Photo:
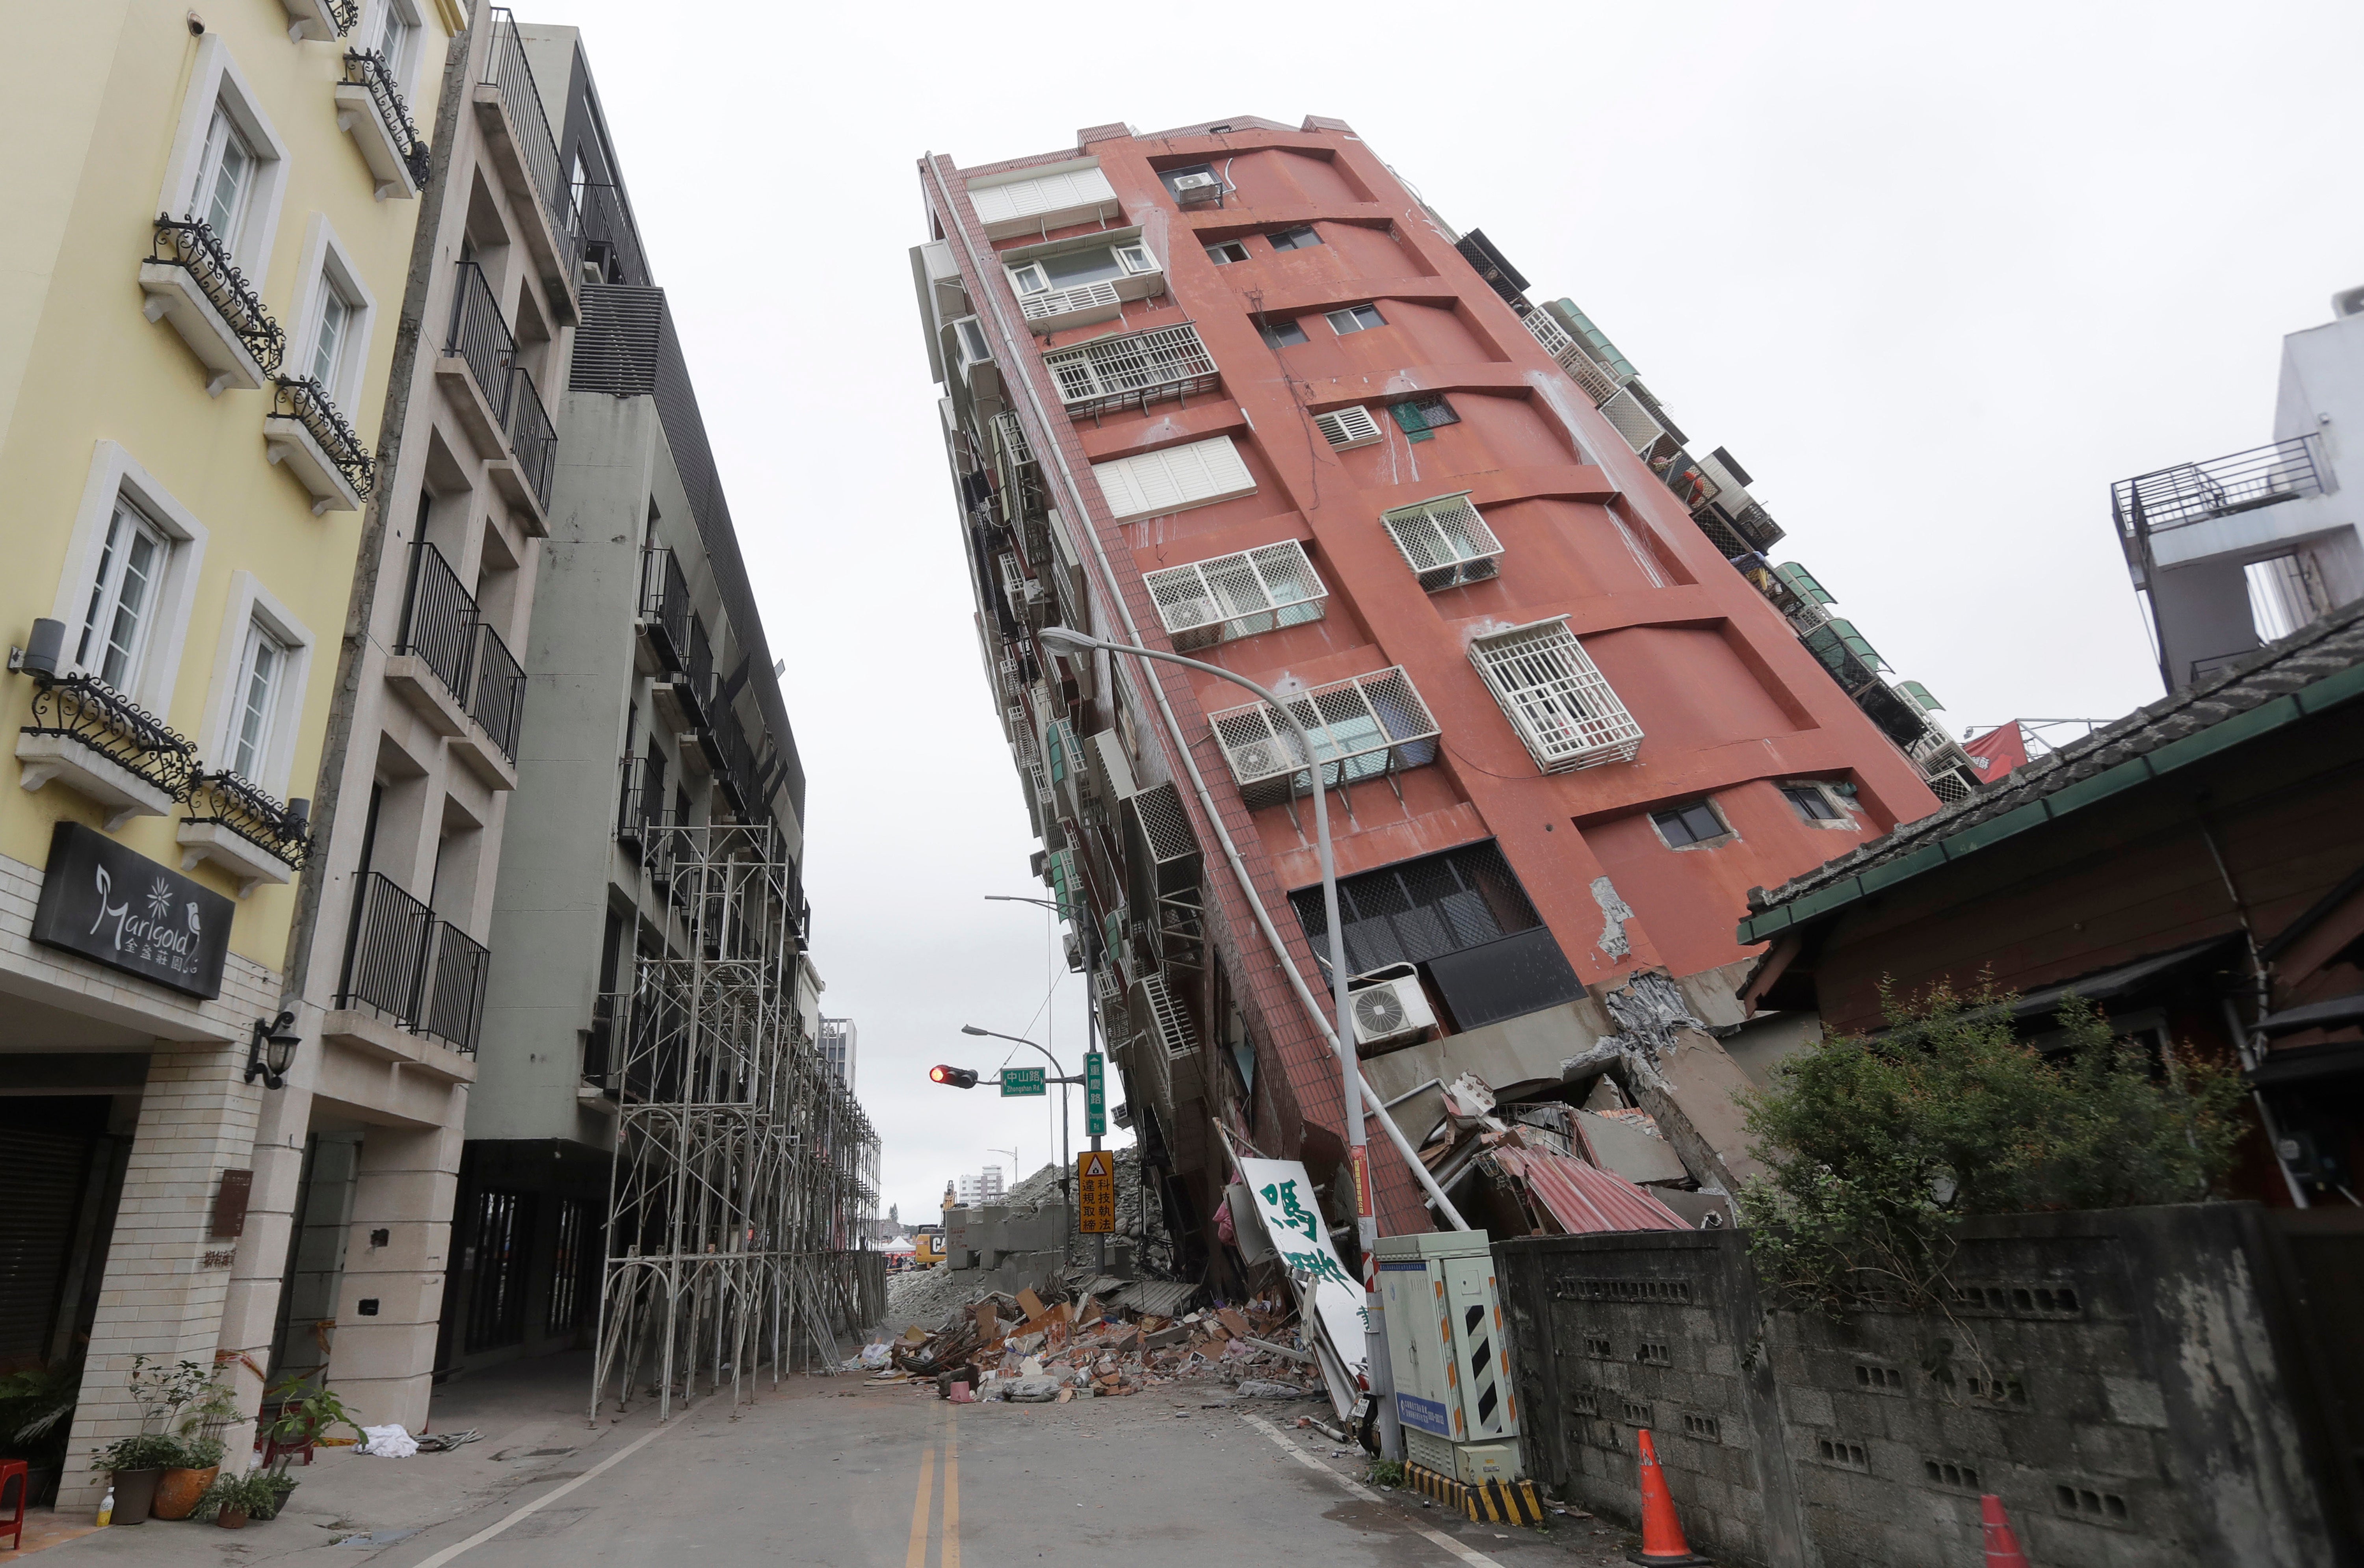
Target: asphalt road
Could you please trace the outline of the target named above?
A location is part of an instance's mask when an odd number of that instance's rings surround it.
[[[1361,1485],[1362,1459],[1290,1424],[1310,1404],[1229,1401],[1220,1386],[1161,1386],[1130,1397],[1043,1406],[952,1405],[905,1388],[797,1376],[732,1415],[725,1401],[708,1400],[659,1427],[644,1413],[597,1435],[555,1431],[530,1470],[474,1458],[467,1462],[511,1478],[465,1488],[436,1462],[341,1460],[335,1496],[402,1479],[407,1490],[342,1517],[378,1533],[342,1543],[338,1518],[288,1519],[231,1534],[192,1523],[101,1532],[55,1549],[58,1568],[96,1560],[253,1562],[284,1554],[383,1568],[580,1568],[595,1564],[698,1568],[784,1564],[854,1568],[1228,1568],[1234,1564],[1400,1568],[1601,1568],[1623,1562],[1628,1537],[1591,1521],[1561,1516],[1545,1530],[1470,1523],[1407,1495]]]

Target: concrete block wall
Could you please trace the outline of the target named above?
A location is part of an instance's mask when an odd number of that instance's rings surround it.
[[[2300,1430],[2252,1205],[2210,1205],[1970,1221],[1952,1273],[1957,1296],[1942,1312],[1857,1312],[1839,1319],[1775,1307],[1760,1292],[1740,1232],[1676,1232],[1511,1240],[1498,1245],[1531,1473],[1609,1518],[1638,1519],[1634,1434],[1648,1427],[1693,1547],[1724,1561],[1779,1568],[1943,1568],[1979,1561],[1979,1495],[2001,1495],[2031,1556],[2049,1568],[2325,1561],[2324,1508]]]

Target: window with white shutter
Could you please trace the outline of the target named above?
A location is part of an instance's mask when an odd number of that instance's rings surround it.
[[[1328,594],[1299,540],[1290,539],[1244,551],[1145,573],[1144,580],[1176,650],[1187,651],[1322,618]]]
[[[1560,617],[1472,640],[1469,657],[1542,771],[1554,773],[1633,760],[1644,732]]]
[[[1368,408],[1363,406],[1350,406],[1317,415],[1314,421],[1329,443],[1334,450],[1345,450],[1375,442],[1381,439],[1381,428]]]
[[[991,177],[991,183],[970,182],[970,201],[988,237],[998,239],[1031,232],[1043,232],[1073,223],[1120,217],[1122,209],[1108,179],[1094,159],[1012,176]]]
[[[1383,514],[1382,521],[1425,590],[1432,592],[1496,576],[1503,549],[1466,492],[1425,501]]]
[[[1255,483],[1230,437],[1220,437],[1093,465],[1093,472],[1112,516],[1119,519],[1179,511],[1254,493]]]

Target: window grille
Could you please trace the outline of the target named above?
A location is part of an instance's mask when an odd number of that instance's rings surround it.
[[[1438,755],[1438,727],[1410,679],[1399,666],[1287,695],[1285,700],[1316,748],[1323,788],[1338,787],[1433,762]],[[1312,791],[1311,771],[1285,719],[1259,702],[1210,715],[1211,725],[1245,803],[1252,807],[1273,805]]]
[[[1616,396],[1620,384],[1616,377],[1601,366],[1551,313],[1538,308],[1522,317],[1531,334],[1599,406]]]
[[[1442,395],[1388,405],[1388,412],[1411,442],[1419,442],[1433,439],[1434,429],[1462,422],[1446,399]]]
[[[1214,389],[1218,381],[1214,361],[1191,324],[1184,323],[1143,332],[1103,338],[1045,353],[1043,360],[1068,412],[1075,416]]]
[[[1011,410],[997,415],[994,421],[994,429],[1000,450],[1010,462],[1022,465],[1033,463],[1034,460],[1016,410]]]
[[[1634,450],[1639,453],[1647,451],[1667,432],[1649,409],[1629,391],[1621,391],[1602,406],[1600,410]]]
[[[1292,539],[1144,574],[1144,580],[1176,651],[1186,651],[1321,619],[1325,613],[1327,591],[1298,540]]]
[[[1563,616],[1471,641],[1470,658],[1542,771],[1554,773],[1633,760],[1644,732],[1570,631]]]
[[[1314,416],[1317,427],[1333,450],[1346,450],[1378,441],[1381,438],[1381,428],[1366,406],[1351,406],[1347,407]]]
[[[1433,592],[1497,576],[1503,549],[1466,492],[1425,501],[1383,514],[1382,521],[1425,591]]]
[[[1118,307],[1121,298],[1114,283],[1100,281],[1077,285],[1065,289],[1023,295],[1020,301],[1024,317],[1030,321],[1039,321]]]
[[[1135,986],[1144,1003],[1145,1023],[1168,1060],[1194,1056],[1199,1049],[1192,1021],[1170,993],[1162,975],[1154,973],[1144,974]]]

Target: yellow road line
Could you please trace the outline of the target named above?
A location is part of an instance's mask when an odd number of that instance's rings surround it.
[[[908,1546],[905,1568],[926,1568],[931,1494],[935,1454],[932,1447],[923,1450],[917,1490],[917,1495]]]
[[[959,1521],[959,1500],[957,1473],[957,1407],[947,1406],[944,1464],[944,1489],[942,1527],[941,1568],[960,1568]]]

